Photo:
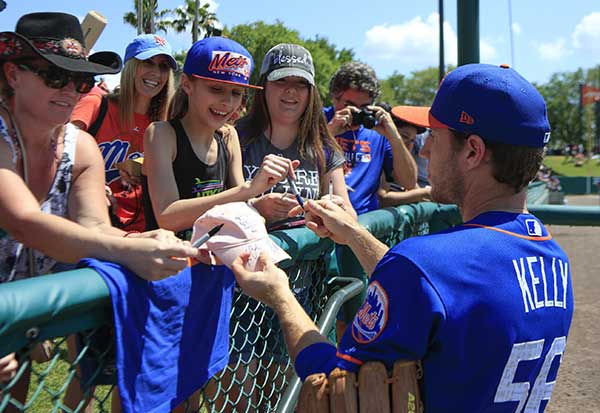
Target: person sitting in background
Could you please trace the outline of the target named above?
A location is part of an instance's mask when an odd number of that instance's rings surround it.
[[[103,155],[106,180],[109,190],[108,195],[114,203],[111,207],[113,223],[120,228],[128,230],[144,231],[146,227],[142,203],[141,168],[140,164],[131,162],[144,156],[143,135],[150,122],[167,119],[169,105],[173,95],[173,72],[178,66],[173,57],[169,43],[160,36],[153,34],[144,34],[134,38],[125,51],[124,66],[121,74],[119,90],[105,98],[99,93],[90,93],[82,98],[72,112],[71,122],[94,136]]]
[[[333,106],[324,109],[329,130],[343,150],[346,159],[345,170],[346,185],[353,190],[348,195],[357,214],[362,214],[378,208],[377,192],[382,172],[394,179],[395,183],[404,188],[414,188],[417,181],[417,167],[412,157],[402,141],[389,113],[379,106],[371,106],[381,90],[374,70],[369,66],[360,62],[349,62],[343,64],[333,75],[329,83],[329,91],[332,98]]]
[[[380,207],[391,207],[405,204],[430,200],[430,189],[427,179],[427,160],[419,155],[419,153],[424,144],[429,132],[426,128],[407,122],[401,118],[403,106],[398,106],[394,108],[385,103],[378,104],[391,114],[393,121],[397,128],[407,149],[413,157],[417,166],[418,171],[417,186],[414,188],[403,188],[392,182],[383,173],[380,179],[380,186],[377,192]],[[394,109],[398,111],[398,115],[394,114]]]
[[[81,258],[90,257],[122,263],[147,280],[157,280],[176,273],[187,266],[187,257],[196,257],[199,252],[167,231],[157,231],[124,237],[127,233],[111,226],[105,204],[102,159],[93,137],[69,123],[70,115],[79,98],[93,87],[95,74],[118,73],[122,66],[120,56],[111,52],[98,52],[88,57],[80,24],[76,17],[65,13],[30,13],[19,18],[14,32],[0,32],[1,55],[0,88],[2,105],[0,113],[0,203],[0,282],[7,282],[50,273],[58,262],[77,263]],[[11,391],[12,396],[23,403],[26,398],[30,372],[29,367]]]

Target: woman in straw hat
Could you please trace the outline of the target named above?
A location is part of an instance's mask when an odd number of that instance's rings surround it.
[[[177,272],[187,265],[186,257],[196,256],[196,250],[178,240],[170,232],[160,231],[123,237],[126,233],[111,226],[105,205],[103,163],[94,139],[68,122],[73,108],[82,94],[90,91],[94,84],[94,75],[118,73],[122,66],[120,58],[113,52],[100,52],[87,56],[80,23],[75,16],[62,13],[32,13],[19,18],[15,32],[0,32],[0,83],[2,102],[0,112],[0,204],[0,282],[7,282],[50,272],[57,262],[74,263],[86,256],[123,263],[145,279],[159,279]],[[21,385],[12,387],[13,397],[25,400],[29,375],[21,374]]]

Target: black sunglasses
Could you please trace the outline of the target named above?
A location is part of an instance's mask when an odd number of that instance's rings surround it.
[[[91,91],[95,83],[94,75],[86,73],[76,73],[64,70],[56,66],[52,65],[45,69],[41,69],[25,64],[18,64],[17,66],[21,69],[31,72],[42,78],[47,86],[54,89],[60,89],[66,86],[69,82],[73,81],[75,88],[78,93],[87,93]]]

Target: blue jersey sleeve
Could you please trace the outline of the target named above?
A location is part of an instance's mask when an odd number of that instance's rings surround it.
[[[378,264],[368,286],[365,300],[340,342],[337,358],[344,361],[341,365],[347,366],[352,363],[358,366],[367,361],[383,361],[390,369],[396,360],[414,360],[423,358],[427,351],[429,345],[442,325],[446,315],[443,305],[437,293],[419,268],[411,261],[391,250]]]
[[[371,361],[382,361],[390,369],[397,360],[414,360],[423,358],[431,341],[442,324],[446,313],[437,293],[417,266],[406,258],[393,252],[388,252],[377,266],[368,286],[365,300],[341,340],[338,349],[328,343],[317,343],[304,348],[296,358],[295,367],[298,375],[303,381],[311,374],[322,372],[328,374],[336,367],[350,371],[357,371],[364,362]]]

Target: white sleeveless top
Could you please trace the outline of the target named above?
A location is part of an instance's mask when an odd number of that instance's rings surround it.
[[[62,157],[48,194],[46,198],[41,205],[41,211],[50,214],[63,217],[67,217],[68,199],[72,177],[73,168],[75,161],[75,154],[78,129],[68,122],[65,129],[64,146]],[[29,262],[27,248],[0,228],[0,283],[26,278],[30,277]],[[36,250],[32,250],[33,254],[34,268],[31,272],[36,275],[48,274],[57,261]],[[6,127],[4,119],[0,116],[0,137],[7,141],[13,151],[13,162],[16,163],[19,153],[18,143],[13,140]]]

